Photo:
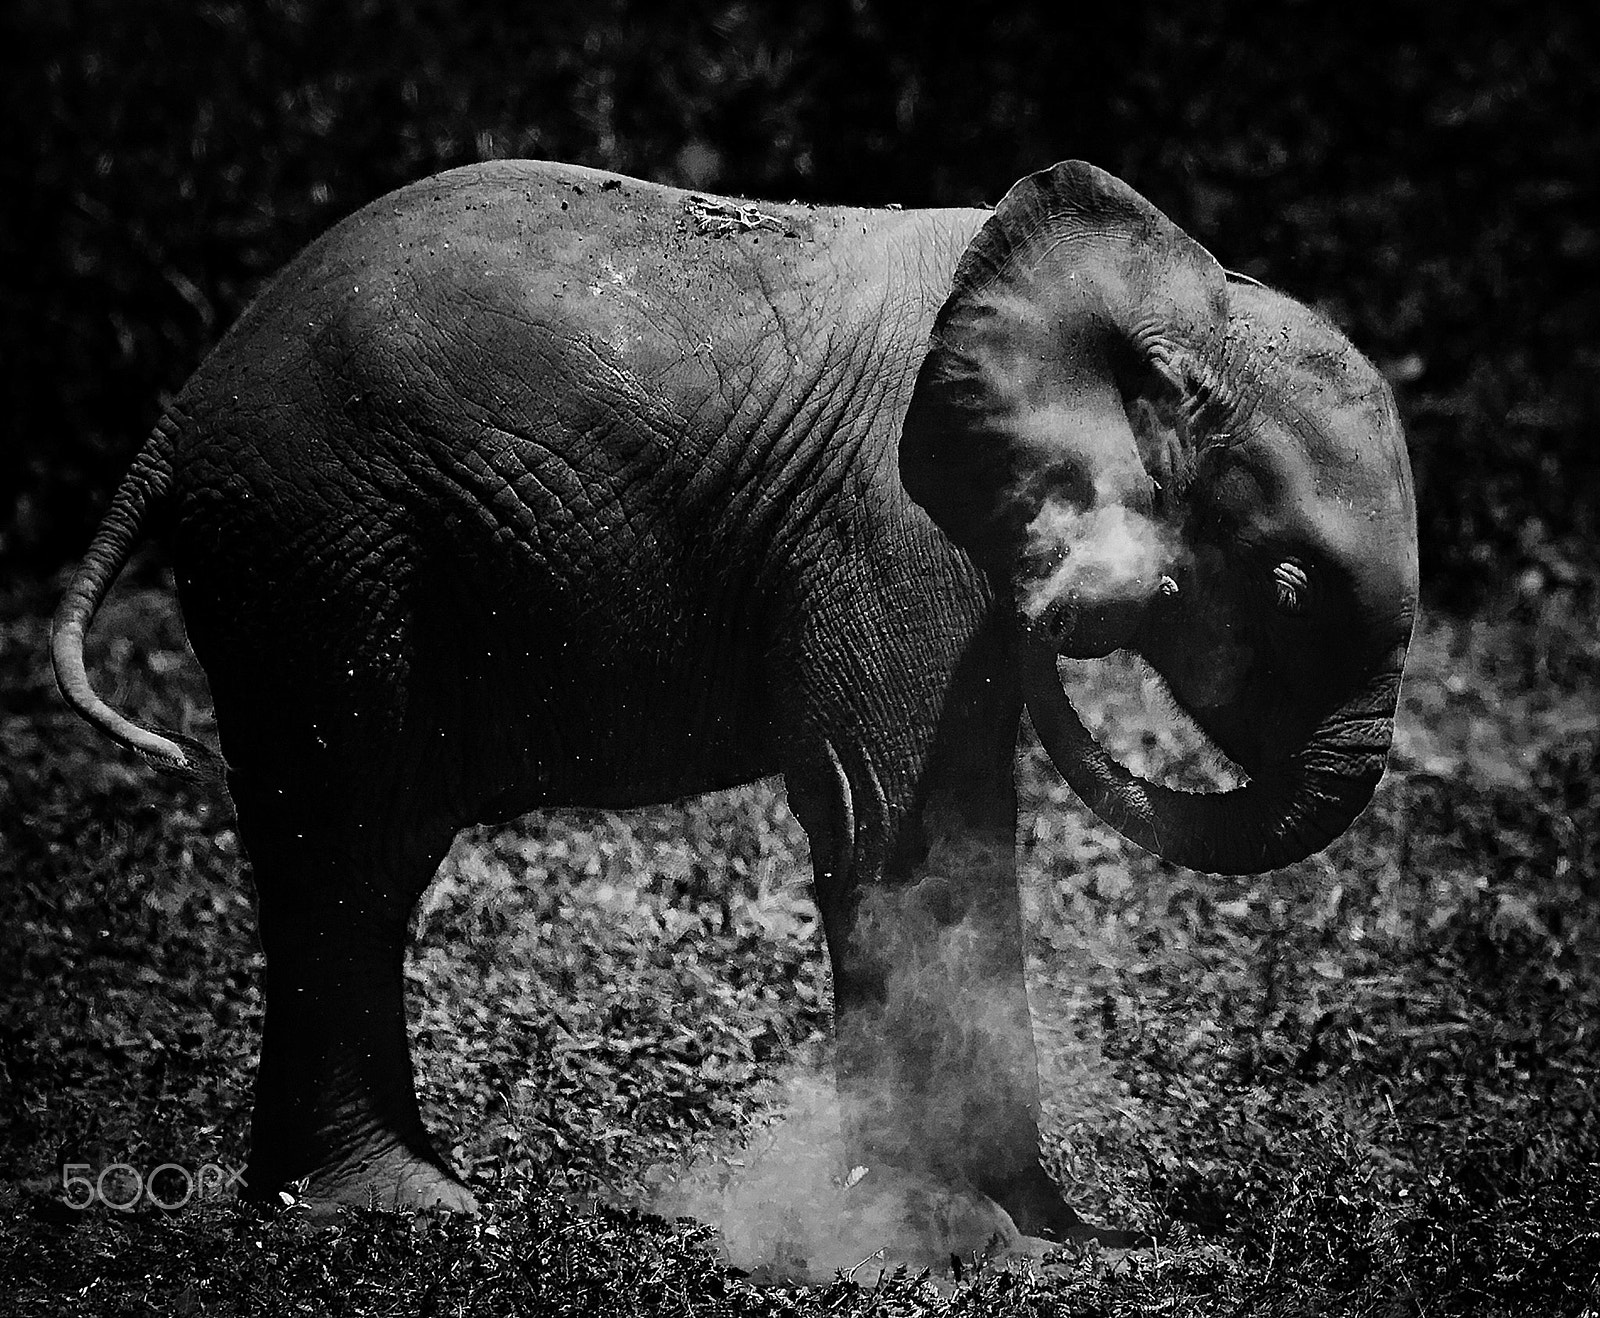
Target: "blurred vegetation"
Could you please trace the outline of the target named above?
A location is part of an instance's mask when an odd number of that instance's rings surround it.
[[[271,271],[335,219],[406,180],[488,156],[546,156],[737,194],[907,205],[992,203],[1017,176],[1068,155],[1089,158],[1128,178],[1231,265],[1325,306],[1394,379],[1414,443],[1429,588],[1436,603],[1468,608],[1509,582],[1527,596],[1596,588],[1594,446],[1600,402],[1600,217],[1594,168],[1600,111],[1597,48],[1581,7],[1548,0],[1457,7],[1443,25],[1431,4],[1261,6],[1247,36],[1230,5],[1016,6],[957,27],[906,0],[548,0],[537,6],[470,6],[446,0],[264,0],[196,5],[179,0],[13,0],[2,20],[11,69],[0,83],[7,132],[0,178],[0,561],[36,574],[80,553],[118,475],[161,407]]]

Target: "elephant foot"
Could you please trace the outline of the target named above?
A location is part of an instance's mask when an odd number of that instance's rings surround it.
[[[1046,1205],[1041,1191],[1027,1226],[993,1198],[968,1184],[942,1182],[925,1175],[881,1165],[830,1203],[808,1202],[794,1219],[768,1224],[766,1231],[749,1221],[741,1221],[728,1256],[757,1285],[824,1285],[841,1272],[870,1285],[877,1275],[903,1266],[913,1273],[929,1269],[939,1279],[959,1281],[973,1266],[1024,1259],[1042,1263],[1062,1245],[1095,1241],[1107,1248],[1126,1248],[1147,1241],[1134,1233],[1109,1231],[1086,1224],[1063,1201],[1045,1177],[1054,1201]]]
[[[1058,1244],[1083,1244],[1094,1242],[1108,1249],[1133,1249],[1147,1247],[1153,1242],[1148,1233],[1117,1228],[1101,1227],[1088,1222],[1067,1203],[1060,1190],[1043,1168],[1035,1164],[1030,1172],[1003,1185],[984,1187],[1008,1214],[1022,1235]]]
[[[304,1179],[304,1189],[291,1195],[293,1206],[315,1220],[330,1220],[344,1207],[364,1207],[399,1212],[450,1211],[475,1215],[479,1208],[474,1194],[453,1172],[433,1158],[422,1156],[399,1143],[374,1151],[355,1154]],[[260,1194],[251,1188],[257,1198],[284,1200],[270,1189]]]
[[[1007,1213],[992,1200],[968,1186],[948,1186],[928,1178],[882,1166],[852,1187],[790,1205],[790,1212],[768,1219],[743,1219],[722,1224],[729,1260],[758,1285],[825,1285],[841,1272],[870,1284],[878,1274],[904,1267],[914,1274],[928,1269],[941,1277],[957,1276],[981,1260],[1026,1255],[1029,1246]]]
[[[996,1201],[968,1186],[952,1186],[888,1170],[884,1174],[876,1172],[846,1194],[845,1226],[863,1246],[883,1249],[888,1259],[916,1266],[949,1267],[952,1256],[968,1260],[1011,1252],[1020,1246],[1023,1234],[1011,1216]]]

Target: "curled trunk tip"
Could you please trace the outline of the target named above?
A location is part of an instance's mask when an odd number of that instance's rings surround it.
[[[1280,771],[1224,792],[1200,793],[1176,790],[1138,777],[1116,760],[1095,740],[1062,687],[1052,649],[1024,641],[1020,654],[1023,690],[1036,732],[1059,773],[1094,814],[1136,844],[1167,861],[1206,873],[1255,874],[1289,865],[1318,852],[1343,833],[1368,804],[1383,773],[1392,731],[1392,698],[1387,716],[1376,714],[1371,687],[1328,718]]]

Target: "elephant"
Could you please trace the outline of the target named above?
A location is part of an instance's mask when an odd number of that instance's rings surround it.
[[[64,700],[118,743],[180,773],[224,775],[256,889],[266,1002],[246,1180],[257,1195],[301,1183],[308,1202],[473,1209],[474,1196],[428,1141],[415,1096],[401,981],[409,914],[461,828],[550,807],[638,808],[779,774],[811,848],[815,896],[831,965],[841,1126],[849,1166],[960,1188],[1000,1207],[1024,1234],[1062,1241],[1096,1236],[1044,1168],[1017,873],[1015,762],[1024,708],[1057,771],[1102,821],[1169,862],[1209,873],[1261,873],[1316,853],[1361,814],[1384,770],[1418,590],[1414,498],[1402,429],[1386,380],[1325,317],[1219,263],[1133,188],[1092,165],[1069,160],[1023,178],[991,209],[875,209],[749,203],[552,162],[494,161],[445,172],[370,203],[316,241],[265,287],[170,404],[135,459],[58,608],[51,651]],[[82,651],[94,614],[136,542],[161,523],[191,646],[212,686],[221,751],[125,719],[90,688]],[[1222,791],[1187,792],[1133,775],[1084,727],[1057,661],[1137,654],[1243,781]]]

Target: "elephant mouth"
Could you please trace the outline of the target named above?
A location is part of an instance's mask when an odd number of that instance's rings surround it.
[[[1235,785],[1216,791],[1190,791],[1140,777],[1115,758],[1087,727],[1063,685],[1057,666],[1058,651],[1030,629],[1024,632],[1019,649],[1019,676],[1035,730],[1058,772],[1097,817],[1140,846],[1166,860],[1206,873],[1256,874],[1291,864],[1319,851],[1347,828],[1368,802],[1385,768],[1399,676],[1378,678],[1322,720],[1303,745],[1280,762],[1260,768]],[[1186,719],[1215,754],[1235,764],[1197,724]]]
[[[1038,606],[1027,618],[1026,626],[1034,641],[1069,659],[1100,659],[1127,648],[1142,626],[1145,610],[1145,599],[1135,598],[1086,601],[1070,594],[1059,594]]]
[[[1203,793],[1225,792],[1273,771],[1273,767],[1208,725],[1205,709],[1196,710],[1183,700],[1155,664],[1135,647],[1126,647],[1084,663],[1077,655],[1058,653],[1057,674],[1064,698],[1072,701],[1088,731],[1108,754],[1127,766],[1130,773],[1182,790]]]

